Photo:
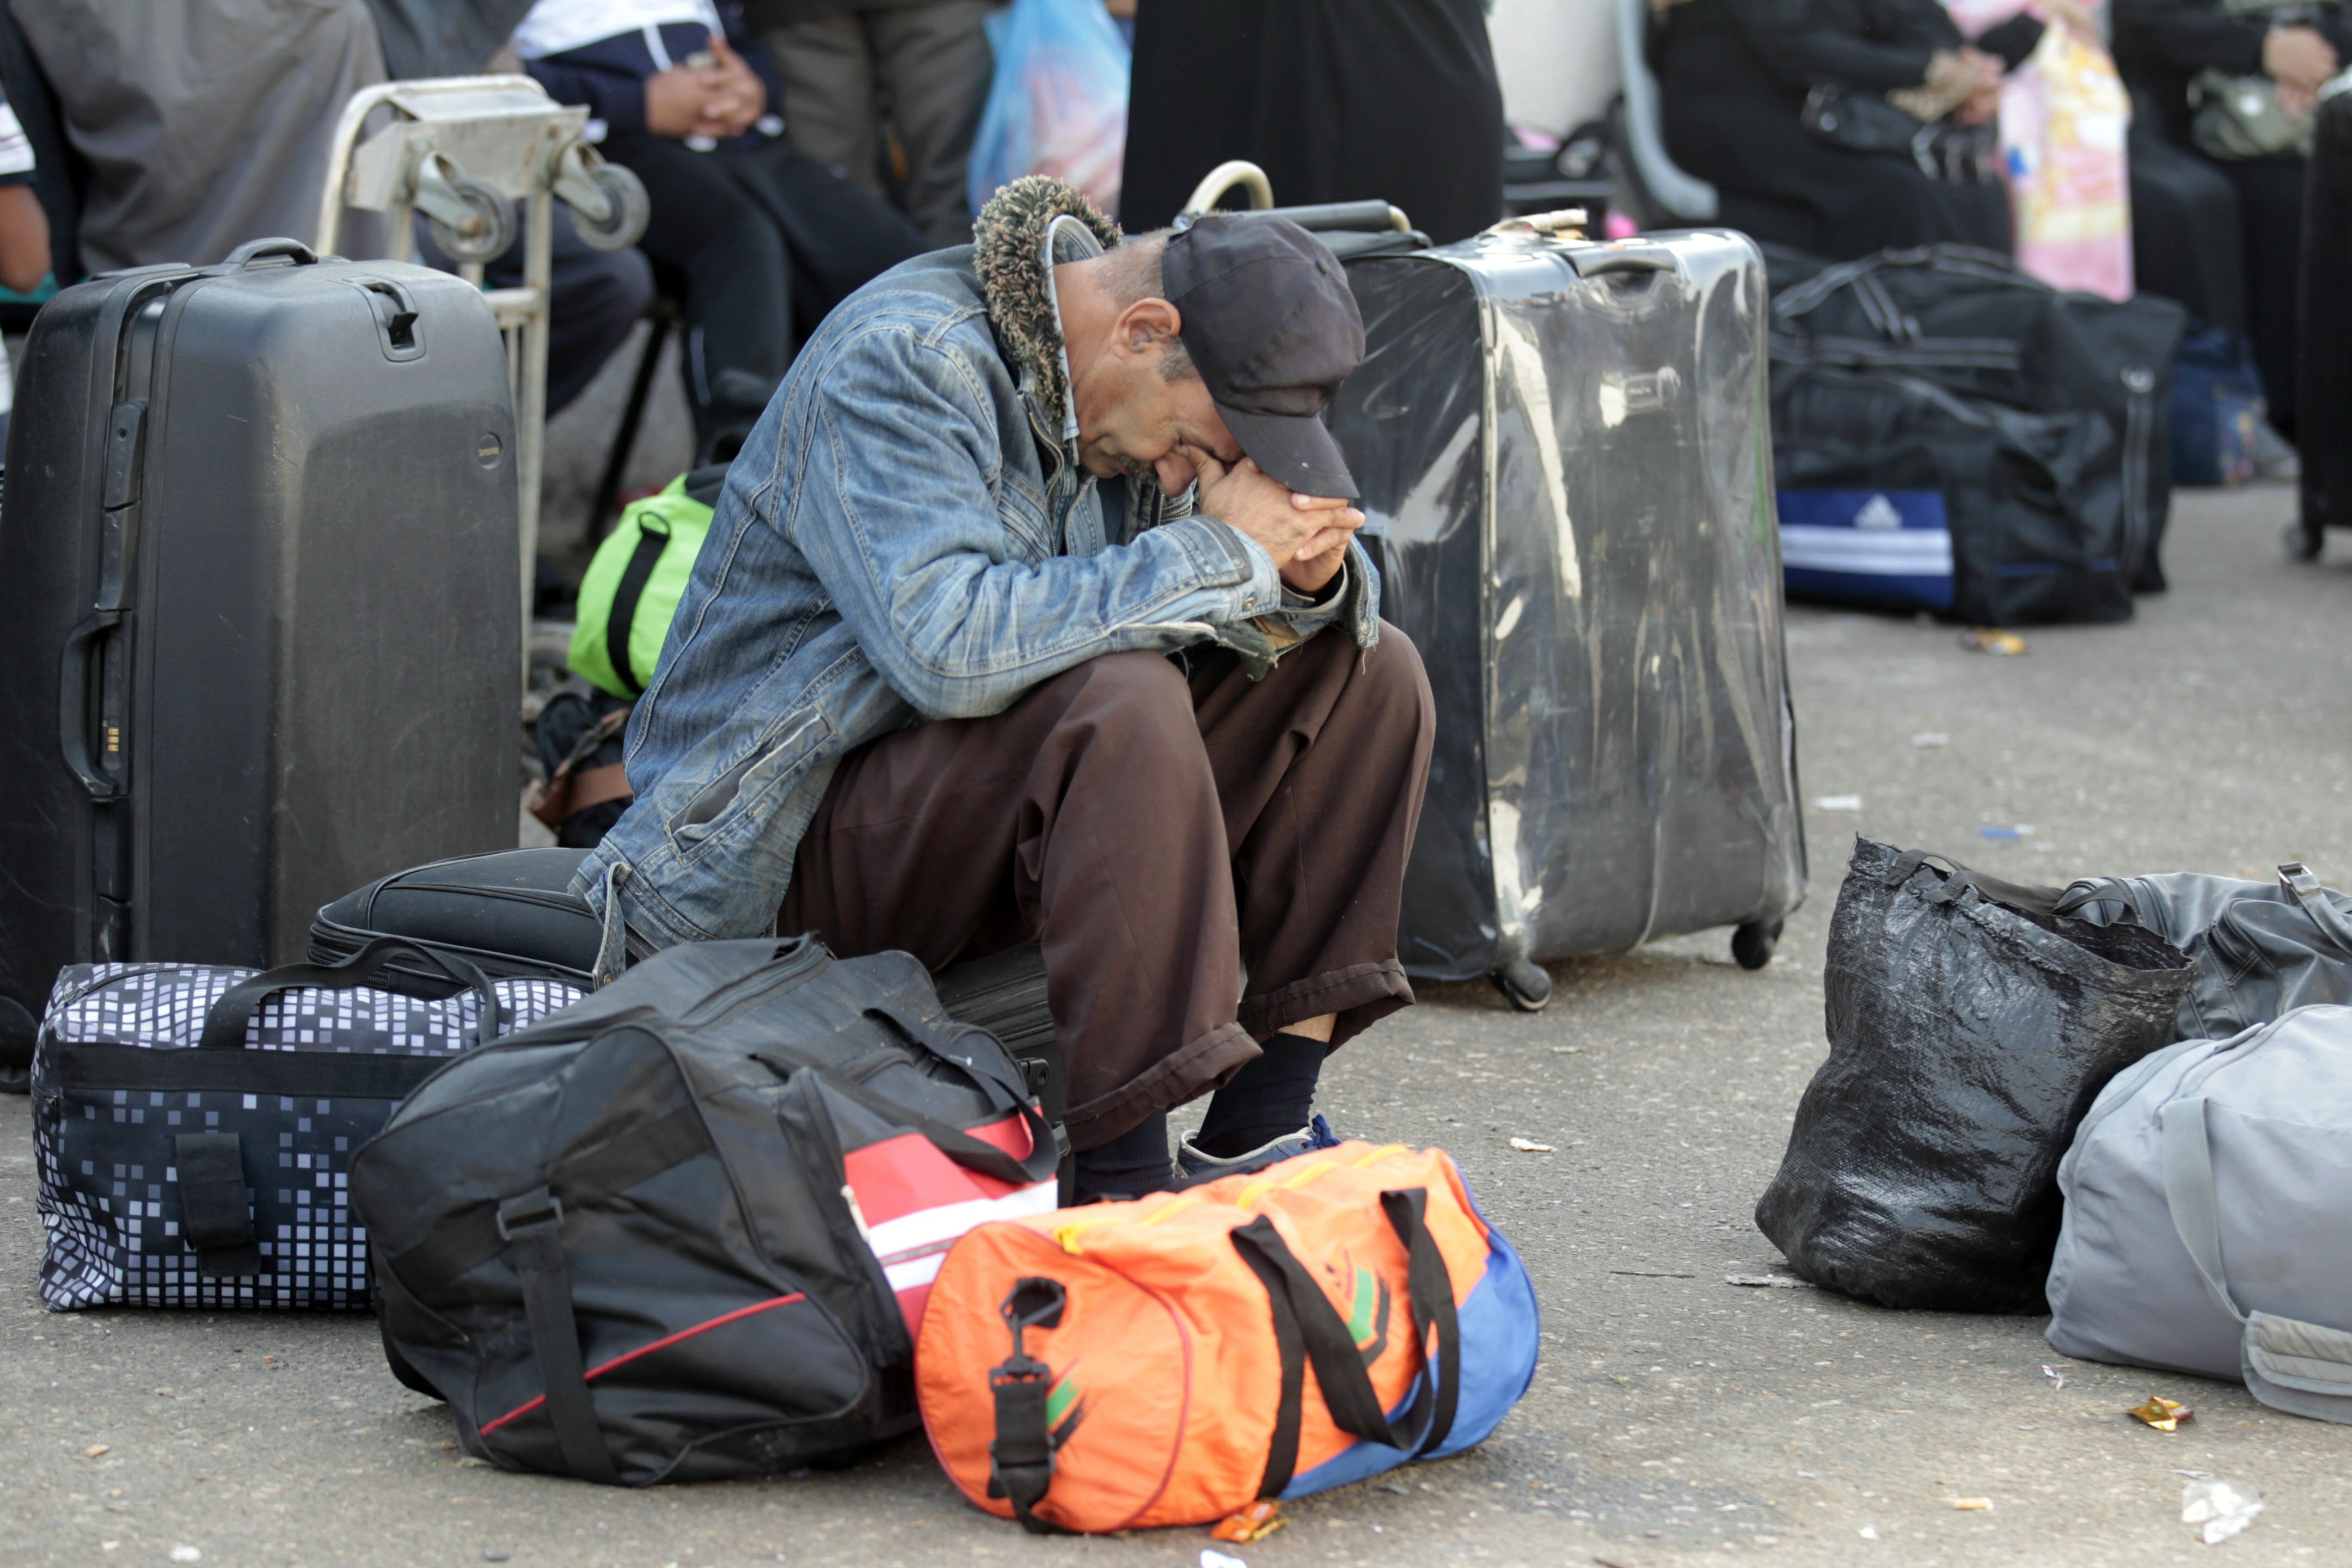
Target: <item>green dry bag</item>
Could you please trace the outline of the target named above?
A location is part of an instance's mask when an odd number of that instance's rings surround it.
[[[656,494],[631,503],[596,552],[580,587],[575,628],[567,660],[572,670],[610,694],[632,700],[641,694],[655,671],[668,630],[709,527],[727,469],[724,464],[699,468],[679,477]]]

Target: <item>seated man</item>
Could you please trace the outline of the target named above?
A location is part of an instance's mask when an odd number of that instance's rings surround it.
[[[976,223],[976,243],[904,263],[843,304],[809,343],[735,462],[659,666],[631,721],[626,765],[636,802],[587,860],[576,886],[605,917],[604,974],[634,952],[694,940],[814,931],[843,955],[903,948],[934,969],[1040,938],[1066,1068],[1082,1196],[1140,1194],[1170,1182],[1164,1111],[1222,1084],[1199,1138],[1181,1152],[1187,1173],[1244,1168],[1314,1145],[1308,1109],[1324,1054],[1412,998],[1394,952],[1402,875],[1422,799],[1433,722],[1428,684],[1410,642],[1377,619],[1378,577],[1354,535],[1353,482],[1318,413],[1363,353],[1362,325],[1338,265],[1314,238],[1282,220],[1211,216],[1186,231],[1127,240],[1069,186],[1034,177],[1005,187]]]

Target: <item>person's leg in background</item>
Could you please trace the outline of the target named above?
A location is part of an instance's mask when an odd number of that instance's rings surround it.
[[[607,137],[603,155],[636,172],[648,191],[653,216],[638,247],[660,266],[676,269],[684,278],[684,370],[695,424],[698,464],[730,458],[779,384],[794,353],[792,269],[782,236],[763,209],[745,198],[715,153],[698,153],[669,138],[633,133]]]
[[[766,213],[783,237],[793,267],[795,324],[803,342],[835,306],[870,279],[926,248],[920,235],[908,216],[840,172],[804,155],[786,139],[777,138],[760,145],[727,149],[717,154],[750,200]]]
[[[2137,104],[2127,143],[2135,279],[2138,291],[2175,300],[2201,321],[2243,337],[2247,331],[2242,225],[2235,188],[2209,162],[2165,141],[2153,100]]]
[[[2263,381],[2270,422],[2290,443],[2296,439],[2295,403],[2298,332],[2297,310],[2305,161],[2298,158],[2266,158],[2217,163],[2217,166],[2236,189],[2242,217],[2245,267],[2247,330]]]
[[[780,110],[792,145],[821,165],[840,170],[878,199],[886,195],[873,63],[861,14],[847,8],[805,16],[806,0],[798,5],[769,8],[789,10],[783,20],[769,21],[756,8],[750,16],[775,62],[783,83],[784,100]]]
[[[969,161],[992,79],[994,59],[982,25],[992,8],[987,0],[921,0],[863,14],[877,77],[907,160],[904,205],[929,247],[941,247],[970,242],[973,219],[966,187]]]

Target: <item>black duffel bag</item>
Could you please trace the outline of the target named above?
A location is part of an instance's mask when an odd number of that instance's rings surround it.
[[[2005,626],[2050,621],[2103,622],[2130,618],[2129,537],[2112,431],[2098,413],[2038,415],[1961,396],[1906,373],[1775,364],[1771,391],[1776,481],[1785,515],[1804,492],[1930,493],[1939,499],[1950,550],[1949,601],[1933,600],[1953,617],[1975,626]],[[1792,532],[1785,536],[1790,593],[1833,591],[1816,588]]]
[[[2101,926],[2053,914],[2059,890],[2011,885],[1935,857],[1859,839],[1832,920],[1823,980],[1830,1056],[1803,1094],[1780,1169],[1757,1205],[1756,1222],[1804,1279],[1890,1306],[1959,1311],[2038,1312],[2063,1215],[2056,1170],[2094,1098],[2114,1074],[2172,1040],[2175,1013],[2191,974],[2179,950],[2137,925]]]
[[[2145,592],[2164,587],[2158,552],[2169,510],[2168,407],[2171,368],[2187,321],[2179,304],[2147,296],[2123,302],[2053,289],[1997,253],[1955,243],[1884,251],[1832,265],[1778,250],[1769,254],[1775,386],[1785,365],[1822,364],[1916,376],[1968,400],[2053,417],[2096,414],[2106,421],[2116,442],[2110,460],[2120,485],[2123,574],[2132,588]]]
[[[387,1354],[397,1375],[449,1401],[467,1450],[499,1465],[619,1485],[751,1476],[851,1457],[916,1425],[910,1327],[946,1244],[974,1223],[1052,1209],[1059,1150],[1016,1067],[992,1037],[946,1017],[917,961],[900,952],[841,962],[808,938],[685,944],[649,958],[562,1016],[458,1059],[415,1091],[352,1163],[352,1204],[370,1230]]]

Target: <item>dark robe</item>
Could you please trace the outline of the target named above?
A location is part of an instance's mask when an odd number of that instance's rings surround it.
[[[1367,199],[1388,200],[1440,244],[1469,237],[1502,217],[1503,112],[1481,0],[1141,0],[1137,23],[1120,220],[1130,233],[1168,225],[1205,174],[1226,159],[1245,159],[1265,169],[1279,205]]]
[[[1660,78],[1664,139],[1675,163],[1719,189],[1722,220],[1763,240],[1843,260],[1888,247],[1954,241],[2007,252],[2011,245],[2007,195],[1998,184],[1931,179],[1904,155],[1852,151],[1818,138],[1801,125],[1799,115],[1811,88],[1831,85],[1851,94],[1874,96],[1923,82],[1934,52],[1958,49],[1965,40],[1937,0],[1687,0],[1668,9],[1651,52]],[[2023,58],[2039,39],[2039,24],[2022,17],[1979,40],[1979,47],[2011,59]]]

